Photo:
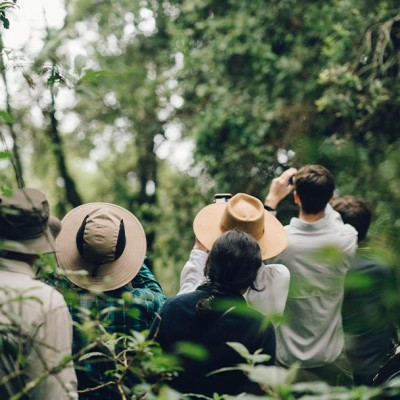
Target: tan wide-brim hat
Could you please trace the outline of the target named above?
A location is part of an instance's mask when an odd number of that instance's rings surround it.
[[[0,195],[0,251],[7,251],[25,254],[35,255],[55,252],[56,248],[52,228],[61,223],[58,218],[49,215],[49,205],[46,196],[39,190],[32,188],[13,189],[11,195]]]
[[[260,246],[262,259],[265,260],[275,256],[282,252],[286,248],[288,241],[286,231],[281,223],[269,212],[265,210],[261,201],[255,197],[242,193],[238,193],[227,202],[210,204],[199,211],[195,218],[193,225],[195,235],[202,245],[210,251],[216,239],[228,230],[238,229],[252,235],[256,240]]]
[[[71,210],[62,220],[62,228],[56,240],[57,248],[56,256],[60,267],[67,273],[66,275],[69,280],[78,286],[87,289],[101,291],[110,291],[121,287],[130,282],[137,274],[143,263],[146,253],[146,237],[142,226],[138,219],[130,212],[122,207],[113,204],[101,202],[94,202],[85,204]],[[77,234],[87,216],[97,212],[97,211],[115,216],[123,220],[126,242],[125,247],[122,253],[116,260],[99,265],[89,261],[83,257],[78,248],[77,243]],[[76,272],[84,270],[87,274],[78,273]],[[93,269],[96,269],[96,275],[92,275]]]
[[[2,235],[0,235],[0,250],[2,250],[24,254],[34,255],[50,253],[54,253],[56,251],[56,247],[54,239],[50,230],[47,226],[40,237],[35,239],[19,240],[13,240],[3,239]]]

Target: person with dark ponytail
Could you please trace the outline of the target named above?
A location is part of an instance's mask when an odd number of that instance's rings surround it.
[[[180,356],[182,372],[171,382],[171,386],[182,393],[193,393],[211,396],[215,393],[237,395],[243,392],[258,394],[262,393],[256,384],[252,383],[242,371],[227,371],[209,375],[213,371],[223,368],[235,366],[246,361],[226,342],[238,342],[245,346],[251,354],[259,349],[267,355],[265,365],[275,365],[275,333],[273,327],[260,312],[248,306],[243,296],[248,289],[261,290],[255,286],[257,274],[262,264],[260,247],[255,239],[244,231],[232,230],[224,233],[215,241],[208,256],[204,270],[205,280],[195,291],[169,298],[161,309],[158,318],[153,321],[149,336],[159,342],[162,348],[168,353],[180,355],[180,345],[185,342],[197,344],[205,350],[206,356],[202,360],[191,358],[189,354]]]

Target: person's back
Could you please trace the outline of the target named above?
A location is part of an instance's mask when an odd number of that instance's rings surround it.
[[[34,273],[30,266],[22,261],[0,258],[0,278],[2,285],[0,292],[0,322],[2,326],[11,325],[10,331],[15,331],[19,338],[16,343],[22,344],[28,355],[26,366],[23,370],[24,379],[26,383],[35,379],[41,372],[50,371],[60,363],[64,357],[71,353],[71,320],[68,313],[68,309],[61,294],[49,286],[35,279]],[[52,374],[46,379],[35,387],[30,394],[32,399],[49,399],[56,395],[58,399],[68,398],[68,391],[74,390],[75,378],[70,366],[66,365],[67,373],[60,372],[59,376]],[[64,391],[58,380],[65,378],[65,384],[66,390]],[[68,339],[60,338],[59,328]]]
[[[350,266],[351,258],[355,249],[355,231],[350,227],[331,220],[330,216],[326,216],[313,223],[308,223],[296,218],[292,220],[287,228],[288,236],[288,247],[278,258],[279,262],[284,263],[291,272],[291,281],[284,316],[284,321],[277,330],[277,357],[283,364],[288,366],[297,361],[304,367],[317,367],[334,361],[340,354],[343,348],[343,340],[341,312],[345,276]]]
[[[271,325],[263,329],[263,316],[255,310],[250,310],[242,296],[214,295],[208,287],[202,285],[191,293],[176,296],[167,300],[160,313],[162,324],[157,339],[163,349],[167,352],[173,352],[179,349],[179,342],[191,342],[203,347],[206,351],[207,355],[205,360],[193,359],[190,355],[181,357],[183,370],[173,382],[173,387],[183,393],[196,393],[211,396],[215,393],[236,395],[242,392],[256,393],[261,394],[257,387],[249,381],[241,371],[224,372],[208,376],[208,374],[221,368],[232,367],[244,362],[243,358],[226,343],[229,342],[238,342],[242,344],[253,354],[256,350],[262,349],[264,353],[272,356],[268,364],[273,365],[275,360],[275,334]],[[198,302],[206,299],[213,295],[217,310],[207,318],[196,318],[193,311]]]
[[[183,370],[172,382],[173,387],[183,393],[193,393],[211,396],[215,393],[237,395],[242,392],[261,394],[261,390],[240,371],[232,371],[209,375],[212,372],[221,368],[232,367],[244,362],[240,355],[229,346],[226,342],[237,342],[242,344],[252,353],[259,349],[272,357],[264,364],[273,365],[275,360],[275,336],[273,327],[265,319],[262,314],[248,306],[241,293],[254,283],[261,264],[260,251],[256,241],[247,233],[236,231],[228,231],[215,241],[207,261],[205,271],[207,281],[193,292],[179,295],[167,300],[160,311],[160,320],[155,319],[150,332],[150,337],[155,337],[163,349],[169,353],[179,354],[179,345],[183,342],[190,342],[203,347],[207,353],[206,358],[201,360],[191,358],[190,355],[181,357]]]
[[[96,332],[95,340],[104,336],[103,330],[110,334],[131,335],[133,331],[141,332],[149,328],[157,311],[158,311],[165,299],[162,289],[146,264],[148,263],[147,258],[132,281],[121,287],[110,291],[102,292],[93,292],[77,286],[64,279],[51,280],[51,284],[57,287],[62,292],[66,291],[75,293],[74,299],[70,300],[68,306],[74,322],[81,327],[88,326],[89,320],[93,326],[86,332],[77,327],[74,330],[72,352],[76,354],[92,344],[87,333],[91,331],[91,335]],[[76,371],[78,379],[81,400],[87,400],[108,398],[119,399],[111,374],[108,378],[106,372],[116,370],[117,366],[110,352],[101,342],[87,352],[98,352],[110,357],[92,357],[76,363]],[[140,382],[136,377],[128,373],[125,378],[125,384],[135,385]]]
[[[393,307],[394,296],[397,296],[394,274],[390,267],[378,260],[370,248],[365,245],[365,241],[372,215],[369,205],[363,200],[353,196],[345,196],[334,199],[331,203],[333,207],[341,216],[344,222],[350,224],[355,227],[358,233],[359,248],[353,264],[346,277],[345,286],[345,293],[342,311],[346,349],[353,367],[355,384],[373,385],[373,378],[383,363],[388,359],[388,355],[393,352],[393,346],[397,338],[394,322]]]
[[[333,211],[327,204],[333,195],[334,179],[331,173],[324,167],[317,165],[309,165],[285,175],[281,185],[284,189],[283,194],[287,195],[289,191],[286,187],[290,179],[294,174],[294,199],[299,208],[299,218],[293,218],[286,228],[288,235],[288,246],[274,261],[284,264],[289,269],[291,276],[290,288],[282,322],[277,328],[277,360],[281,365],[290,366],[297,362],[300,367],[297,380],[319,379],[316,376],[332,384],[351,383],[351,372],[348,367],[343,351],[344,344],[341,311],[345,275],[350,266],[356,248],[357,234],[353,227],[344,224],[332,215]],[[285,196],[275,197],[276,203],[266,205],[273,208]],[[271,197],[269,193],[265,202]]]
[[[37,280],[32,266],[40,253],[50,253],[55,251],[55,245],[48,226],[48,204],[44,194],[34,189],[15,189],[11,197],[0,196],[0,245],[2,249],[0,256],[0,318],[2,342],[3,347],[0,358],[0,369],[2,376],[17,377],[0,385],[1,398],[9,398],[17,393],[27,385],[31,386],[28,395],[30,399],[44,400],[61,399],[73,399],[77,397],[76,388],[76,378],[72,363],[64,360],[71,355],[72,323],[67,306],[61,294],[49,286]]]

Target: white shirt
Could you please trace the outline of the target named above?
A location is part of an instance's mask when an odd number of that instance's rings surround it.
[[[270,317],[282,315],[284,310],[289,288],[290,276],[289,270],[283,264],[263,264],[260,268],[257,275],[255,286],[259,291],[248,289],[244,295],[249,304],[265,315]],[[190,254],[189,260],[186,263],[181,273],[180,282],[180,288],[178,295],[194,291],[200,284],[204,282],[204,268],[208,256],[207,252],[201,250],[193,249]]]
[[[323,218],[313,223],[309,223],[293,217],[289,225],[285,227],[288,234],[288,247],[274,260],[284,263],[289,268],[291,276],[290,288],[285,310],[283,321],[276,330],[277,346],[277,358],[280,363],[289,366],[296,362],[300,362],[301,367],[317,367],[331,363],[339,356],[343,349],[344,341],[341,314],[345,276],[352,263],[357,245],[357,233],[353,227],[342,222],[330,209]]]
[[[72,321],[65,301],[61,294],[51,287],[35,279],[34,273],[30,265],[21,261],[0,258],[0,322],[3,326],[8,324],[18,331],[12,336],[21,344],[21,337],[25,337],[33,343],[28,352],[26,366],[23,371],[27,378],[27,383],[39,378],[43,374],[60,363],[66,356],[71,355],[72,333]],[[50,374],[38,383],[29,394],[29,398],[35,400],[69,400],[78,398],[76,390],[77,386],[76,375],[71,361],[57,374]]]

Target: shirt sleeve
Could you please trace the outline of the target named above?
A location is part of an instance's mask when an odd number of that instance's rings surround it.
[[[193,249],[190,254],[189,260],[186,263],[181,273],[180,280],[180,289],[178,295],[186,293],[193,292],[204,280],[204,269],[208,254],[204,251],[196,249]]]
[[[153,319],[165,301],[166,297],[161,287],[153,274],[147,266],[143,264],[139,272],[133,280],[132,283],[133,292],[132,293],[134,301],[133,307],[138,310],[138,314],[134,319],[131,325],[132,329],[139,331],[149,328]]]
[[[155,293],[159,293],[164,296],[163,290],[154,275],[150,270],[145,263],[141,267],[138,273],[132,281],[132,287],[137,288],[149,289]]]
[[[72,361],[67,362],[63,365],[65,359],[71,355],[72,333],[72,321],[67,307],[63,298],[58,292],[54,291],[49,310],[45,313],[43,322],[38,328],[33,347],[28,357],[27,370],[27,375],[33,380],[37,379],[39,383],[33,390],[30,397],[34,400],[52,399],[63,400],[73,400],[78,399],[77,390],[77,379]],[[56,370],[41,380],[41,376],[51,369]],[[61,369],[59,373],[54,373],[58,370],[57,365]]]
[[[282,316],[285,306],[288,294],[290,279],[290,272],[283,264],[273,264],[263,265],[263,266],[259,269],[256,280],[255,286],[257,290],[248,289],[244,296],[250,305],[268,317],[278,317]]]
[[[340,213],[333,209],[333,207],[328,203],[325,209],[325,214],[330,221],[334,221],[343,224],[343,221],[341,216]]]

